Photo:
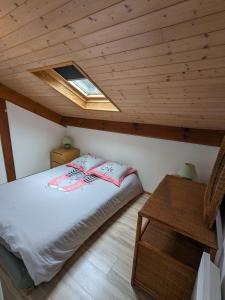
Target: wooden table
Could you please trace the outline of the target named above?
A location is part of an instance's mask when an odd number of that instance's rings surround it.
[[[147,291],[156,299],[190,299],[197,271],[203,251],[209,252],[214,260],[217,247],[216,232],[214,227],[211,231],[203,221],[203,203],[206,184],[194,182],[180,177],[167,175],[162,181],[144,206],[139,212],[138,219],[132,278],[132,284],[141,287]],[[147,218],[147,222],[142,227],[143,218]]]

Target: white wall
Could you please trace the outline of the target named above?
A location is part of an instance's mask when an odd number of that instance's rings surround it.
[[[109,159],[125,163],[137,168],[145,190],[152,192],[156,186],[165,174],[175,174],[185,162],[190,162],[195,163],[200,181],[207,181],[218,151],[218,147],[212,147],[200,145],[135,136],[115,133],[71,127],[65,128],[10,103],[7,103],[8,116],[17,178],[19,178],[49,169],[50,165],[49,154],[52,148],[58,147],[62,138],[65,134],[73,137],[77,147],[81,149],[81,153],[92,153],[103,157]],[[0,171],[0,180],[5,183],[5,178],[4,171]],[[0,169],[2,170],[3,163],[0,149]]]
[[[67,127],[67,134],[73,137],[76,146],[81,149],[81,153],[92,153],[106,158],[128,164],[138,169],[141,180],[145,190],[151,192],[153,191],[165,174],[172,174],[177,172],[185,162],[195,163],[200,180],[206,182],[209,176],[218,151],[218,147],[213,147],[165,140],[128,135],[94,130],[71,127]]]
[[[1,137],[0,138],[0,184],[6,183],[7,181],[5,169],[3,154],[2,150]]]
[[[65,133],[65,128],[59,125],[10,103],[7,103],[7,107],[10,131],[16,172],[16,177],[19,178],[33,174],[48,169],[50,166],[50,150],[59,146],[62,138]]]

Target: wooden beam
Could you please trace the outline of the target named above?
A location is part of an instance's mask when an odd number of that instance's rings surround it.
[[[62,117],[62,124],[66,126],[72,126],[100,130],[142,136],[170,140],[199,144],[215,146],[220,146],[220,145],[225,134],[225,130],[218,130],[196,129],[167,126],[137,123],[119,122],[102,120],[88,119],[68,117]]]
[[[62,122],[62,118],[61,115],[60,115],[55,112],[54,112],[47,108],[23,95],[1,84],[0,85],[0,98],[1,98],[17,105],[23,108],[49,120],[59,124],[62,125],[61,120]]]
[[[9,126],[7,113],[6,109],[6,105],[5,101],[0,101],[0,133],[2,145],[3,154],[4,158],[6,172],[7,178],[8,181],[12,181],[16,179],[16,176],[14,164],[13,154],[11,142]]]

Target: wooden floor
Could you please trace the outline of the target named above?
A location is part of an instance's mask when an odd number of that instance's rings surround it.
[[[101,300],[122,299],[120,300],[136,299],[141,300],[152,299],[150,296],[140,290],[131,288],[130,282],[135,236],[137,214],[138,210],[142,207],[149,195],[144,194],[119,212],[94,234],[65,265],[59,274],[49,283],[45,283],[34,289],[32,293],[27,296],[20,293],[16,290],[7,275],[1,272],[1,278],[5,300],[20,300],[24,299],[35,300],[64,300],[95,299]]]

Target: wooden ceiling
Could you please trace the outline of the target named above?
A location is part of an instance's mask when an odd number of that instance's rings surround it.
[[[219,0],[66,0],[0,0],[0,82],[63,116],[165,125],[194,128],[225,129],[225,0]],[[122,112],[86,111],[80,108],[29,72],[30,69],[66,62],[72,60],[78,64],[114,102]]]

